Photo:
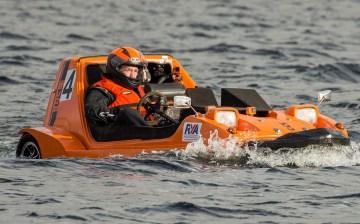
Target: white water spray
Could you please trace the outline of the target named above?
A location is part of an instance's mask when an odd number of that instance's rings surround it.
[[[197,141],[188,144],[185,150],[180,150],[176,152],[177,156],[183,159],[193,159],[217,165],[221,164],[246,166],[247,167],[275,167],[284,166],[307,167],[318,167],[329,166],[333,167],[340,166],[351,166],[360,165],[360,143],[352,142],[350,146],[325,146],[313,145],[303,148],[284,148],[277,150],[272,150],[268,148],[259,148],[256,146],[249,146],[243,142],[239,142],[239,139],[232,137],[222,139],[218,137],[218,132],[216,131],[210,134],[208,141],[208,145],[206,146],[202,137]],[[250,132],[248,136],[252,136]]]

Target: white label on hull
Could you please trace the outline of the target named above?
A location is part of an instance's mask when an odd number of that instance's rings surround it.
[[[183,130],[182,141],[187,142],[192,142],[197,140],[200,138],[200,134],[202,123],[186,122],[184,124]]]
[[[62,101],[69,100],[71,99],[72,93],[74,86],[76,78],[76,70],[68,70],[66,74],[65,81],[64,79],[64,84],[61,95],[60,99],[60,103]]]

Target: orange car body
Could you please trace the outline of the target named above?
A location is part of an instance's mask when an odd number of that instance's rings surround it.
[[[21,129],[19,133],[32,135],[35,139],[41,151],[41,158],[66,157],[75,157],[92,158],[107,157],[113,155],[134,156],[143,152],[162,151],[177,149],[184,149],[191,141],[195,141],[201,135],[205,145],[212,132],[216,129],[220,138],[225,138],[232,136],[237,138],[242,142],[275,140],[286,134],[300,132],[306,130],[323,128],[335,130],[346,138],[348,137],[347,131],[335,121],[319,113],[317,106],[313,105],[295,105],[284,111],[275,111],[271,110],[264,116],[256,116],[251,111],[252,107],[248,107],[245,113],[241,113],[235,107],[217,107],[210,105],[206,108],[206,112],[188,116],[182,120],[174,134],[167,138],[143,140],[139,139],[133,139],[117,141],[101,142],[95,141],[91,134],[84,110],[84,101],[89,84],[87,74],[88,67],[94,65],[106,65],[107,56],[96,56],[92,57],[77,57],[65,59],[61,61],[52,89],[42,127],[28,128]],[[176,59],[169,55],[144,55],[149,62],[161,64],[166,63],[170,64],[174,81],[180,83],[186,88],[194,88],[198,86]],[[297,108],[314,108],[317,120],[311,123],[296,118],[294,114]],[[236,118],[236,125],[230,126],[217,122],[216,117],[219,111],[232,111]]]

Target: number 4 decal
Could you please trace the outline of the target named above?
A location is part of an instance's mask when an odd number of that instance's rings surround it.
[[[74,70],[68,70],[65,78],[64,85],[61,95],[60,99],[60,103],[62,101],[69,100],[71,99],[72,93],[74,87],[76,76],[76,71]]]

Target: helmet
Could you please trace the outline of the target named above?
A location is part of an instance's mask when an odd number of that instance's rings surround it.
[[[135,88],[139,86],[143,80],[144,75],[147,69],[147,62],[144,56],[141,52],[134,48],[130,47],[123,47],[113,50],[109,55],[107,60],[106,71],[110,79],[116,83],[120,85],[130,89]],[[123,65],[128,65],[135,66],[139,68],[138,76],[135,78],[128,77],[118,69]]]

